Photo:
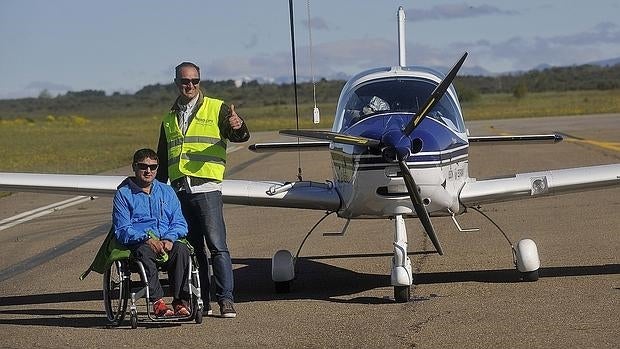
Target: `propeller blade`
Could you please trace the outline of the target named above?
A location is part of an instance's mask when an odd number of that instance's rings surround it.
[[[429,237],[440,256],[444,254],[440,243],[432,225],[429,215],[423,203],[416,184],[406,162],[406,158],[399,158],[398,163],[404,178],[406,186],[416,213],[422,224],[428,237]]]
[[[404,130],[405,135],[410,135],[413,131],[436,104],[447,90],[450,85],[461,67],[468,54],[466,51],[459,60],[452,68],[446,76],[431,94],[422,107],[411,121],[407,125]]]
[[[328,140],[333,142],[353,145],[360,146],[367,146],[371,147],[380,145],[380,141],[375,139],[358,136],[347,135],[329,131],[309,130],[280,130],[279,133],[281,134],[302,137],[323,140]]]

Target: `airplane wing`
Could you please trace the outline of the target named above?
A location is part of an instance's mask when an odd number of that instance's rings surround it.
[[[11,192],[32,192],[41,193],[64,194],[99,196],[113,196],[117,187],[127,176],[82,175],[52,174],[28,173],[0,173],[0,191]]]
[[[341,200],[337,191],[331,183],[322,183],[307,181],[301,181],[286,183],[267,181],[231,180],[224,180],[223,187],[223,199],[225,203],[253,206],[284,207],[291,208],[312,209],[330,211],[337,211],[341,205]]]
[[[620,164],[603,165],[524,173],[498,178],[479,180],[472,178],[463,187],[459,195],[459,199],[464,206],[469,207],[484,204],[553,195],[597,189],[616,185],[620,185]]]
[[[330,131],[314,130],[280,130],[279,133],[285,135],[303,137],[314,139],[330,141],[334,142],[359,146],[377,146],[380,144],[380,140],[360,136],[348,135]]]
[[[224,203],[257,206],[280,207],[337,211],[341,203],[340,196],[331,183],[323,183],[304,181],[286,183],[270,181],[224,180],[222,193]],[[30,192],[98,196],[113,196],[118,186],[127,176],[84,175],[49,174],[31,173],[0,173],[0,191],[13,192]]]

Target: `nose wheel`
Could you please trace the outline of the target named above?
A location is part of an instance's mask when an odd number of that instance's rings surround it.
[[[409,286],[394,286],[394,296],[395,302],[400,303],[405,303],[409,301],[410,297],[410,293],[411,287]]]

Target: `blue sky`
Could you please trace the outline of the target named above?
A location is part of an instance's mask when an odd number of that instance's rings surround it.
[[[44,88],[53,94],[91,89],[132,93],[146,85],[172,82],[174,65],[186,59],[200,64],[204,79],[272,79],[291,78],[288,0],[165,1],[161,0],[1,0],[0,8],[0,99],[39,95]],[[616,0],[580,1],[546,0],[496,0],[470,1],[426,0],[404,1],[378,0],[310,0],[312,48],[312,71],[317,78],[349,75],[371,67],[397,65],[396,14],[397,6],[403,6],[407,14],[407,64],[450,67],[464,50],[470,53],[464,68],[480,67],[494,73],[530,69],[543,64],[562,66],[620,57],[620,2]],[[298,74],[310,76],[307,0],[294,0]]]

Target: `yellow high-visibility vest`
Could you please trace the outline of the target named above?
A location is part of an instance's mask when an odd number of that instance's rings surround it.
[[[185,135],[183,135],[178,123],[176,112],[172,111],[164,117],[163,124],[167,140],[168,158],[168,174],[171,181],[187,175],[189,176],[212,179],[222,181],[224,175],[226,160],[226,153],[227,141],[221,137],[218,125],[219,113],[223,100],[204,97],[202,105],[189,125]]]

